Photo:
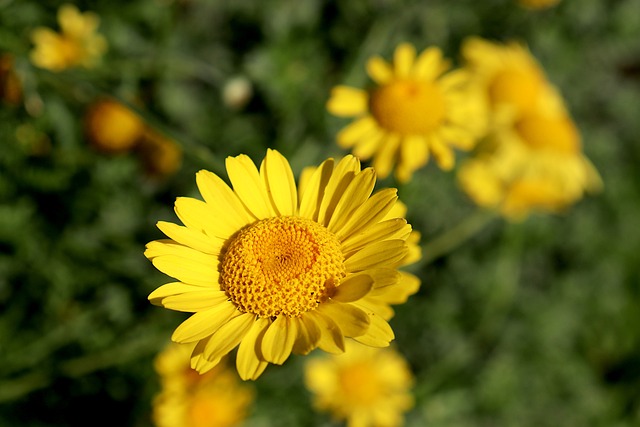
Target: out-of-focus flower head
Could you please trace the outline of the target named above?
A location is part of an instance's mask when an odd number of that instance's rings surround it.
[[[550,8],[555,6],[560,3],[560,0],[517,0],[518,4],[526,8],[535,10],[544,9]]]
[[[60,28],[59,33],[44,27],[38,27],[32,31],[31,36],[34,47],[31,53],[31,61],[36,66],[54,71],[59,71],[78,66],[89,68],[95,66],[107,49],[107,43],[105,38],[96,32],[99,25],[99,17],[93,12],[81,13],[75,5],[65,4],[59,8],[57,17]]]
[[[182,150],[176,142],[151,129],[147,128],[136,148],[144,169],[149,176],[156,178],[161,178],[170,176],[179,170],[182,163],[182,159],[183,155]]]
[[[503,125],[495,128],[485,144],[480,145],[475,156],[462,164],[458,176],[461,186],[478,205],[499,210],[506,217],[517,220],[525,217],[532,211],[559,212],[583,197],[584,193],[601,190],[602,183],[597,171],[582,152],[580,132],[565,107],[562,98],[553,86],[545,81],[534,102],[534,107],[523,110],[511,120],[511,126]],[[519,102],[517,97],[514,104]]]
[[[22,84],[14,68],[14,59],[12,55],[7,53],[0,54],[0,98],[7,103],[13,105],[19,104],[22,99]]]
[[[226,158],[226,167],[233,189],[216,175],[204,170],[197,173],[196,180],[204,201],[186,197],[179,197],[175,203],[176,213],[185,226],[159,221],[158,226],[169,238],[148,243],[145,254],[159,270],[178,280],[160,287],[149,295],[150,302],[170,309],[194,313],[173,332],[172,340],[183,343],[196,343],[191,359],[192,367],[203,373],[213,368],[222,357],[238,346],[236,365],[242,379],[257,379],[269,363],[283,364],[291,354],[307,354],[317,347],[331,353],[344,353],[347,337],[374,347],[387,347],[395,335],[386,320],[393,314],[388,305],[401,302],[418,289],[419,281],[415,276],[399,274],[398,268],[415,261],[420,255],[411,227],[399,214],[404,208],[395,208],[398,190],[389,188],[373,193],[377,173],[371,168],[362,169],[358,159],[349,155],[337,162],[331,158],[303,173],[297,187],[288,160],[276,151],[269,149],[259,168],[245,155]]]
[[[450,67],[449,61],[443,59],[440,49],[431,47],[418,54],[412,45],[405,43],[395,49],[393,64],[377,56],[370,59],[366,66],[368,74],[376,84],[370,91],[344,86],[334,87],[327,105],[328,112],[341,117],[354,117],[355,121],[338,133],[337,141],[340,146],[352,149],[352,153],[363,160],[373,157],[373,165],[380,177],[386,177],[396,164],[395,175],[399,181],[404,182],[410,180],[414,171],[424,166],[432,154],[441,169],[450,170],[454,165],[455,160],[452,148],[470,150],[485,130],[486,120],[485,102],[465,70],[448,71]]]
[[[474,36],[464,40],[461,50],[465,66],[482,88],[490,107],[490,121],[492,129],[502,126],[509,126],[519,117],[539,108],[538,103],[542,101],[544,92],[548,90],[548,83],[543,69],[525,46],[519,43],[513,42],[505,44],[496,43]]]
[[[120,153],[130,151],[141,139],[145,131],[145,125],[141,118],[134,112],[120,102],[110,99],[101,99],[90,106],[87,110],[85,117],[85,134],[91,145],[100,151],[108,153]]]
[[[202,376],[190,367],[189,359],[193,346],[172,343],[157,356],[154,366],[160,380],[160,391],[153,400],[153,420],[156,427],[230,427],[239,425],[246,417],[254,400],[254,389],[246,384],[241,383],[236,373],[227,366],[225,361]]]
[[[318,411],[329,412],[337,420],[346,420],[349,427],[393,427],[403,425],[404,413],[414,405],[414,399],[410,391],[413,384],[413,376],[404,358],[391,347],[382,349],[374,348],[355,343],[349,343],[347,351],[340,355],[327,355],[309,359],[304,366],[306,388],[311,392],[314,406]]]

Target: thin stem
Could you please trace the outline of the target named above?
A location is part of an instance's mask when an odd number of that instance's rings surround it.
[[[424,264],[428,263],[442,256],[451,252],[467,240],[475,235],[497,216],[494,212],[482,210],[478,210],[467,217],[451,229],[431,240],[423,246],[423,254],[421,262]]]

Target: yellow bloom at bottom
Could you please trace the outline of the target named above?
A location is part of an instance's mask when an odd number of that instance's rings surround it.
[[[253,389],[241,383],[236,374],[223,364],[219,364],[216,368],[201,376],[189,366],[189,359],[193,346],[172,344],[156,357],[155,367],[160,379],[161,390],[153,402],[153,422],[158,427],[229,427],[237,425],[246,418],[247,412],[254,398]]]
[[[354,343],[348,345],[347,351],[343,355],[317,357],[310,360],[305,364],[305,384],[313,395],[313,403],[317,410],[330,412],[337,420],[347,420],[349,427],[365,427],[369,426],[390,427],[402,425],[404,413],[412,407],[414,399],[410,392],[413,381],[413,377],[405,360],[392,348],[378,349]]]

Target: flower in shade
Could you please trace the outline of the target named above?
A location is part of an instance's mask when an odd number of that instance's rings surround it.
[[[15,105],[19,104],[22,98],[22,85],[20,79],[15,71],[14,64],[14,59],[12,55],[4,53],[0,55],[0,99],[9,104]]]
[[[189,366],[190,352],[194,346],[175,344],[173,343],[165,348],[156,358],[154,365],[160,381],[160,390],[153,400],[152,418],[156,427],[230,427],[239,425],[246,417],[254,398],[254,390],[239,381],[238,375],[223,362],[205,374],[200,375]]]
[[[306,387],[311,392],[314,406],[317,410],[331,413],[336,420],[346,420],[349,427],[391,427],[403,425],[403,414],[413,406],[414,400],[410,390],[413,384],[413,376],[404,358],[391,347],[382,349],[365,346],[355,343],[350,343],[346,352],[340,355],[328,355],[312,358],[305,363],[304,374]]]
[[[531,9],[545,9],[550,8],[557,5],[561,0],[517,0],[518,4],[526,8]]]
[[[268,150],[259,170],[246,155],[226,158],[226,167],[232,188],[216,175],[203,169],[195,177],[204,201],[185,197],[176,199],[175,210],[184,226],[160,221],[157,226],[171,239],[149,242],[145,254],[159,270],[178,280],[160,287],[149,295],[150,302],[170,309],[194,313],[173,332],[172,340],[181,343],[195,343],[190,365],[201,373],[212,369],[228,352],[237,347],[236,366],[242,379],[256,379],[269,363],[283,364],[291,353],[306,354],[317,347],[336,354],[345,351],[345,337],[380,347],[388,345],[395,335],[386,320],[366,298],[385,287],[406,294],[404,288],[416,286],[411,281],[403,280],[396,270],[412,256],[408,242],[412,230],[403,217],[388,217],[397,200],[396,189],[383,189],[373,194],[376,176],[372,167],[362,170],[356,157],[347,156],[337,162],[330,158],[306,175],[297,189],[289,162],[278,151]],[[387,294],[374,297],[382,306],[394,303]]]
[[[537,102],[538,107],[519,116],[511,127],[503,127],[492,134],[489,142],[481,147],[476,156],[461,165],[458,176],[461,186],[478,205],[497,209],[505,216],[515,219],[522,219],[531,211],[558,212],[580,199],[586,191],[593,192],[601,189],[602,183],[596,170],[582,152],[580,133],[564,106],[559,94],[549,86]]]
[[[90,106],[87,111],[85,117],[85,132],[88,139],[95,148],[101,151],[111,153],[117,153],[130,151],[139,141],[142,137],[145,131],[145,125],[139,116],[127,107],[117,101],[109,99],[104,99],[98,101]]]
[[[462,44],[461,51],[465,66],[482,89],[490,107],[490,121],[494,128],[512,124],[515,119],[522,115],[539,108],[538,103],[542,95],[547,89],[547,80],[543,69],[525,46],[515,42],[511,42],[506,44],[494,43],[478,37],[468,37]]]
[[[174,141],[151,129],[147,128],[137,146],[137,151],[145,171],[150,176],[156,178],[162,178],[172,175],[180,168],[182,161],[182,151],[179,145]]]
[[[373,156],[373,165],[380,177],[387,177],[396,163],[395,175],[400,182],[408,181],[416,170],[425,165],[432,154],[441,169],[450,170],[455,163],[452,147],[467,150],[471,149],[480,135],[484,133],[486,117],[484,100],[469,80],[467,71],[461,70],[449,71],[449,62],[443,58],[440,49],[431,46],[418,55],[411,44],[401,44],[396,48],[392,65],[377,56],[370,59],[366,66],[368,74],[376,84],[370,91],[344,86],[334,87],[327,105],[328,112],[341,117],[355,117],[354,121],[337,134],[337,143],[344,148],[351,148],[353,154],[365,161]]]
[[[91,67],[97,63],[107,49],[107,43],[105,38],[96,32],[99,24],[99,18],[95,13],[89,12],[81,13],[75,5],[65,4],[59,8],[57,17],[60,28],[60,34],[46,27],[38,27],[32,31],[31,38],[34,44],[34,49],[31,53],[31,60],[36,66],[54,71],[59,71],[76,66]]]

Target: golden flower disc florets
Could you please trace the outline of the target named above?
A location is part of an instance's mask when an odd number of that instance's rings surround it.
[[[429,133],[440,125],[445,116],[446,109],[445,100],[441,89],[432,83],[412,80],[400,80],[377,89],[371,94],[370,103],[370,111],[380,125],[386,129],[405,135],[410,134],[420,134]]]
[[[346,274],[344,259],[338,238],[323,226],[312,220],[299,217],[284,216],[261,220],[243,229],[231,241],[223,257],[220,276],[222,288],[240,311],[256,314],[260,317],[274,317],[282,314],[291,317],[297,317],[304,312],[313,310],[330,296],[335,287]]]

